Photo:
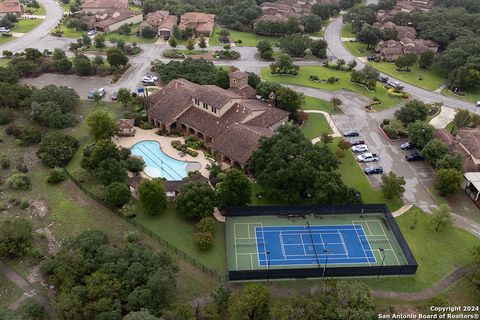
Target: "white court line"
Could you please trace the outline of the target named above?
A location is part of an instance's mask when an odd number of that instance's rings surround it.
[[[238,257],[236,243],[236,224],[234,224],[234,240],[235,238],[234,248],[236,263],[236,270],[238,270]]]
[[[282,259],[270,259],[269,258],[270,262],[275,261],[281,262],[290,261],[294,261],[311,260],[315,263],[313,264],[318,264],[318,262],[316,262],[315,257],[308,257],[308,256],[304,258],[286,259],[288,260]],[[338,257],[329,257],[329,261],[332,260],[341,260],[352,261],[358,259],[364,259],[361,257],[354,258]],[[365,261],[360,261],[362,262],[351,262],[349,263],[354,263],[365,264]],[[262,259],[259,261],[267,262],[267,260]]]
[[[280,231],[279,235],[280,243],[282,254],[285,258],[286,256],[284,244],[283,235],[282,237],[282,232]]]
[[[288,244],[284,244],[284,246],[297,246],[301,244],[299,243],[286,243]],[[329,243],[327,244],[334,245],[341,245],[344,243],[340,242],[338,243]],[[318,245],[323,243],[316,243]]]
[[[361,246],[364,253],[364,255],[367,260],[369,266],[371,266],[371,262],[370,264],[369,259],[366,254],[365,250],[363,246],[363,244],[358,233],[356,229],[356,226],[355,228],[355,232],[359,241],[360,241]]]
[[[304,251],[304,255],[306,256],[307,254],[305,249],[305,245],[303,241],[303,237],[300,235],[301,243],[303,251]]]
[[[342,242],[342,244],[346,253],[347,257],[349,256],[349,252],[347,247],[346,246],[345,241],[342,234],[341,234],[339,230],[338,233]]]
[[[387,236],[384,229],[382,224],[381,224],[379,220],[378,222],[380,225],[382,231],[384,235],[388,241],[389,247],[390,245],[390,249],[392,249],[392,251],[396,260],[399,266],[400,264],[400,262],[395,252],[395,250],[393,250],[393,248],[390,242],[390,240]]]

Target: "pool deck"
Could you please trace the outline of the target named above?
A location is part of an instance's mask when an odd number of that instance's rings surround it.
[[[208,178],[209,174],[208,170],[205,168],[211,163],[206,158],[204,153],[198,149],[198,156],[194,157],[187,154],[182,157],[181,152],[177,150],[171,146],[171,142],[175,140],[179,140],[183,143],[185,142],[183,137],[172,137],[160,136],[155,133],[158,129],[144,130],[140,128],[136,127],[136,134],[132,137],[117,137],[113,138],[113,142],[122,147],[130,149],[137,143],[143,141],[149,140],[158,142],[162,151],[169,156],[177,160],[188,162],[195,162],[200,164],[201,168],[199,171],[202,175]],[[142,173],[142,176],[147,177],[144,173]]]

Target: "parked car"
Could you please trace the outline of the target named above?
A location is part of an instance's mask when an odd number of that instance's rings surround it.
[[[384,83],[388,83],[389,79],[389,77],[385,76],[379,75],[377,80],[380,82]]]
[[[360,145],[365,144],[365,141],[363,140],[353,140],[355,141],[351,141],[350,144],[352,146]]]
[[[374,153],[365,153],[357,156],[357,160],[360,162],[374,162],[379,160],[379,158],[378,154]]]
[[[404,87],[400,82],[396,81],[388,81],[387,84],[392,87],[397,89],[402,90],[404,89]]]
[[[101,97],[104,97],[106,93],[106,89],[104,88],[99,88],[98,90],[94,90],[89,92],[87,96],[88,99],[94,99],[94,94],[96,93],[100,94]]]
[[[419,152],[415,151],[410,154],[405,156],[406,160],[409,161],[423,161],[424,159],[424,158]]]
[[[94,99],[94,97],[95,91],[89,91],[88,95],[87,96],[88,99]]]
[[[87,35],[90,36],[96,35],[97,31],[93,29],[89,31],[88,31]]]
[[[154,84],[158,79],[158,77],[150,75],[144,75],[146,76],[142,77],[141,82],[147,84]]]
[[[380,57],[377,55],[369,55],[367,58],[368,61],[378,61],[376,62],[380,61]]]
[[[105,96],[107,91],[106,90],[105,88],[100,88],[96,91],[102,96],[100,97],[104,97]]]
[[[412,142],[409,142],[401,144],[400,148],[403,150],[411,150],[415,148],[415,146]]]
[[[356,130],[350,130],[343,132],[343,136],[346,137],[354,137],[359,136],[359,132]]]
[[[118,97],[118,90],[115,90],[110,97],[110,98],[112,101],[116,101]]]
[[[6,27],[0,27],[0,32],[5,33],[3,32],[7,33],[5,32],[10,32],[10,29]]]
[[[364,169],[364,173],[368,175],[373,174],[383,174],[383,168],[380,166],[369,166]]]
[[[360,145],[352,146],[351,149],[353,152],[367,152],[368,150],[368,146],[365,144],[361,144]]]

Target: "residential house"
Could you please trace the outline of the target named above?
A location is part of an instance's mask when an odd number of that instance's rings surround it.
[[[262,15],[256,22],[261,21],[265,21],[286,22],[289,18],[293,18],[300,19],[304,15],[311,14],[312,6],[316,4],[327,4],[331,3],[335,4],[339,4],[340,0],[278,0],[280,1],[269,2],[265,2],[260,5],[262,11]]]
[[[470,172],[480,172],[480,128],[462,128],[458,130],[456,137],[442,129],[435,130],[435,137],[448,145],[451,153],[459,153],[462,157],[464,163],[465,171]]]
[[[174,15],[170,15],[168,11],[162,10],[157,11],[148,13],[145,20],[140,24],[139,29],[147,27],[151,27],[157,30],[158,36],[163,37],[170,37],[174,27],[177,25],[177,17]]]
[[[252,97],[252,89],[248,89],[248,75],[238,71],[230,74],[230,82],[233,86],[229,91],[213,85],[199,85],[183,79],[177,79],[172,81],[160,90],[149,97],[148,104],[148,119],[152,125],[166,131],[177,130],[189,135],[191,134],[205,141],[205,145],[212,150],[217,160],[232,165],[245,166],[254,151],[259,148],[259,138],[273,135],[276,129],[288,120],[289,113],[272,106],[265,102]]]
[[[432,9],[433,5],[433,0],[398,0],[393,8],[399,11],[405,12],[409,12],[415,9],[419,9],[423,11],[429,11]]]
[[[205,37],[210,37],[213,33],[215,14],[209,14],[197,12],[186,12],[185,14],[181,15],[180,19],[179,28],[182,32],[188,28],[192,29],[196,37],[204,36]]]
[[[100,11],[111,10],[127,10],[128,8],[128,0],[84,0],[83,4],[82,5],[82,11],[85,13],[92,13],[94,14]]]
[[[4,0],[6,1],[0,3],[0,17],[2,17],[9,13],[14,14],[17,18],[21,18],[22,14],[23,16],[24,10],[23,5],[17,0]]]
[[[480,172],[467,172],[464,174],[464,178],[462,182],[462,187],[470,198],[473,200],[476,205],[480,208]]]
[[[130,25],[134,24],[139,23],[143,20],[143,16],[141,12],[134,11],[128,10],[118,10],[112,9],[110,10],[98,11],[92,16],[85,16],[81,18],[89,25],[93,24],[93,28],[98,32],[106,33],[115,31],[119,29],[122,25],[126,24]]]

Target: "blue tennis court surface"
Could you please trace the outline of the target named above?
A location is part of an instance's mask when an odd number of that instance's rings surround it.
[[[353,224],[349,225],[291,226],[259,226],[255,227],[255,232],[259,263],[260,266],[276,266],[315,265],[324,264],[328,258],[328,264],[343,264],[376,263],[376,258],[368,241],[362,225],[358,224]]]

